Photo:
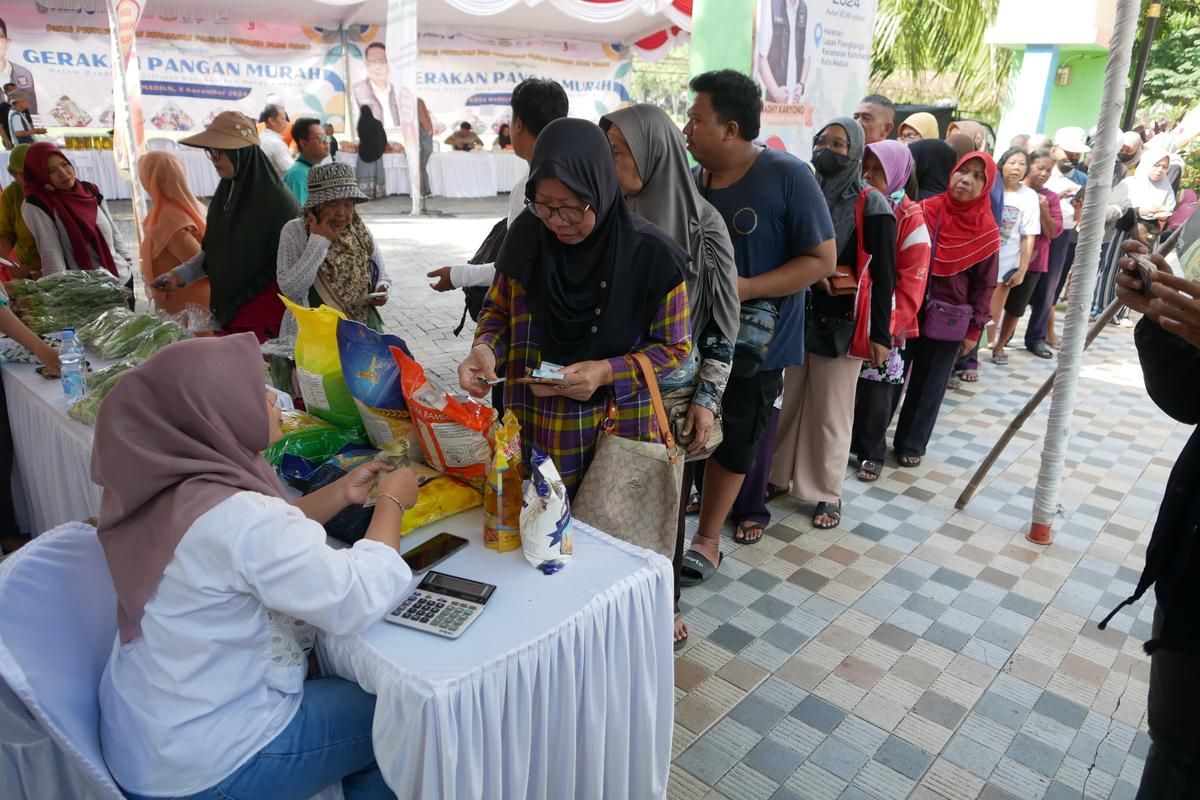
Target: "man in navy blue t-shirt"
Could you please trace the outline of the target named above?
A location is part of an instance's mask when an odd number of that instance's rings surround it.
[[[757,147],[752,142],[759,134],[762,103],[759,87],[748,77],[731,69],[697,75],[689,84],[696,96],[684,129],[689,151],[701,166],[697,176],[702,193],[724,217],[733,244],[737,268],[740,300],[775,299],[781,312],[765,361],[755,375],[730,378],[722,401],[723,442],[706,464],[698,531],[682,564],[684,585],[694,585],[713,573],[719,564],[719,534],[748,471],[754,466],[755,456],[774,403],[782,388],[782,369],[804,362],[804,290],[835,271],[834,229],[821,189],[808,165],[787,153]],[[762,537],[761,527],[745,531],[748,543]]]

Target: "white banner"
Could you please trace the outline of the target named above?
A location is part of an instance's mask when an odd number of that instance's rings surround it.
[[[442,139],[465,120],[482,136],[498,133],[501,124],[511,118],[510,97],[512,89],[523,80],[532,76],[554,79],[563,85],[570,100],[570,115],[595,120],[629,100],[628,81],[632,64],[630,50],[619,45],[544,37],[517,39],[498,39],[475,34],[425,31],[420,34],[420,53],[416,68],[416,90],[434,116],[435,136]],[[372,29],[351,29],[351,85],[354,106],[369,105],[379,115],[381,94],[371,86],[370,76],[372,40],[379,35]],[[390,111],[384,125],[392,127]]]
[[[785,150],[805,159],[810,159],[813,135],[832,117],[851,115],[867,91],[876,0],[758,0],[755,21],[755,38],[753,50],[753,76],[763,88],[764,108],[761,137],[770,146]]]
[[[387,81],[372,89],[371,80],[367,78],[365,90],[372,99],[379,97],[385,101],[388,108],[377,108],[374,112],[386,128],[393,127],[398,130],[405,145],[411,189],[410,193],[414,214],[420,211],[423,188],[418,131],[417,88],[416,74],[418,51],[417,0],[388,0],[387,48],[373,48],[374,53],[367,56],[371,59],[380,59],[387,70]],[[355,97],[363,93],[356,84]]]
[[[202,129],[219,111],[234,109],[256,119],[269,100],[283,104],[294,118],[309,114],[340,127],[345,111],[344,64],[339,30],[287,24],[225,23],[199,19],[166,19],[145,15],[138,24],[136,49],[139,58],[145,133],[178,133]],[[50,127],[112,128],[114,124],[112,61],[109,19],[105,13],[41,11],[32,0],[22,0],[0,11],[9,32],[6,50],[0,42],[0,58],[11,64],[13,81],[36,96],[36,110]],[[0,75],[6,64],[0,60]]]

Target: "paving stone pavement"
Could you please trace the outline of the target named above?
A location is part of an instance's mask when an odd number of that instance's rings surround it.
[[[1009,368],[984,365],[981,382],[948,393],[928,454],[918,469],[898,469],[890,458],[878,483],[860,484],[848,468],[842,526],[829,532],[811,528],[812,504],[786,498],[771,504],[774,520],[758,545],[737,546],[727,529],[721,545],[727,556],[718,574],[704,585],[684,590],[681,604],[692,634],[675,663],[675,716],[669,800],[957,800],[1133,798],[1148,749],[1145,714],[1149,663],[1140,646],[1151,630],[1152,598],[1125,610],[1102,632],[1095,622],[1133,591],[1166,479],[1189,430],[1168,419],[1147,399],[1129,329],[1110,327],[1096,340],[1083,368],[1054,544],[1041,548],[1025,541],[1049,401],[1018,432],[969,507],[957,513],[953,505],[973,470],[1053,366],[1016,347]],[[462,312],[462,293],[434,294],[423,277],[430,268],[468,258],[506,206],[504,197],[482,201],[434,201],[453,217],[410,218],[403,197],[364,205],[361,213],[380,242],[395,285],[383,316],[388,329],[403,336],[431,374],[451,387],[470,338],[451,334]]]

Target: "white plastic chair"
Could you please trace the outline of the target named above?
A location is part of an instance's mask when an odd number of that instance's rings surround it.
[[[37,744],[37,736],[28,715],[38,722],[50,739],[37,750],[9,750],[7,735],[0,736],[0,796],[7,800],[62,798],[126,800],[105,765],[100,742],[98,688],[117,633],[115,593],[95,528],[81,523],[70,523],[43,534],[0,563],[0,734],[23,723],[25,739]],[[341,786],[332,786],[311,800],[342,800]],[[29,712],[25,718],[6,695],[5,684]],[[64,762],[75,770],[63,769]]]
[[[81,523],[70,523],[38,537],[0,565],[0,676],[82,778],[92,796],[108,800],[123,800],[123,795],[105,766],[99,738],[98,686],[116,634],[116,598],[95,529]],[[63,774],[62,788],[49,797],[79,797],[76,776]],[[51,776],[21,776],[20,782],[44,781]],[[44,770],[39,764],[24,764],[25,769]]]

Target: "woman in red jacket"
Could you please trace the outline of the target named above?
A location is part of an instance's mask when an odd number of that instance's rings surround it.
[[[863,177],[865,182],[887,196],[893,206],[897,224],[897,247],[896,280],[891,321],[892,349],[884,365],[879,368],[864,362],[857,388],[851,451],[859,458],[858,479],[865,482],[875,482],[880,476],[886,449],[886,430],[893,414],[904,379],[905,367],[901,352],[906,340],[918,336],[917,316],[923,302],[927,283],[930,252],[930,238],[921,207],[917,202],[918,188],[914,172],[914,160],[908,147],[896,141],[886,140],[867,145],[863,163]]]

